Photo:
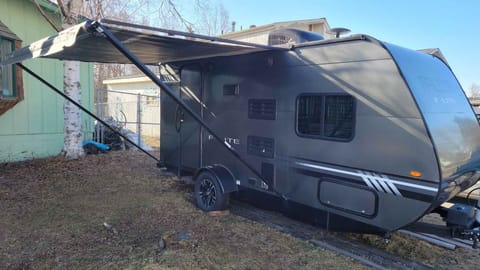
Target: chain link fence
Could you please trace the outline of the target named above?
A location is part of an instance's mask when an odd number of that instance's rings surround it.
[[[116,91],[100,89],[96,91],[95,114],[100,118],[146,150],[151,150],[160,146],[160,97],[158,89],[153,89]],[[99,123],[96,123],[95,127],[94,138],[95,141],[109,145],[112,149],[116,150],[131,147],[124,143],[122,139],[116,134]]]

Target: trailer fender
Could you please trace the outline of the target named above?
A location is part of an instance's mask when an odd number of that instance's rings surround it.
[[[238,191],[238,189],[235,178],[228,168],[220,164],[215,164],[213,165],[204,167],[198,170],[195,174],[193,178],[195,181],[197,177],[197,176],[201,174],[202,172],[207,171],[214,175],[220,184],[221,191],[224,193],[229,193],[233,192]]]

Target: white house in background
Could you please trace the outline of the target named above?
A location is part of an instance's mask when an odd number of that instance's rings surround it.
[[[219,36],[223,38],[236,40],[253,43],[262,44],[268,44],[268,35],[270,31],[275,30],[288,28],[291,29],[296,29],[314,32],[320,34],[326,39],[334,38],[335,34],[330,32],[330,26],[325,18],[317,18],[319,19],[298,20],[294,21],[278,22],[260,26],[252,26],[248,29],[227,33]]]
[[[140,94],[141,123],[146,123],[141,125],[141,135],[158,138],[160,137],[160,89],[145,76],[137,77],[121,77],[102,81],[107,91],[107,106],[103,111],[108,114],[104,116],[110,116],[119,121],[123,121],[127,122],[126,128],[138,134],[137,128],[138,100]]]

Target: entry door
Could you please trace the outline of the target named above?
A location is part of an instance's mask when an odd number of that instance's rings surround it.
[[[180,145],[180,150],[181,154],[180,161],[180,166],[183,170],[192,171],[200,167],[201,127],[187,112],[181,112]],[[194,111],[199,115],[201,115],[201,105],[203,84],[202,79],[202,73],[200,67],[188,67],[181,70],[181,84],[180,95],[183,101]]]

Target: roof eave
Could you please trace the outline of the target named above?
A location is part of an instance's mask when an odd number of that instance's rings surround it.
[[[60,13],[60,11],[59,6],[54,3],[47,0],[42,0],[38,1],[38,3],[41,7],[53,13]],[[28,0],[33,3],[36,0]]]

